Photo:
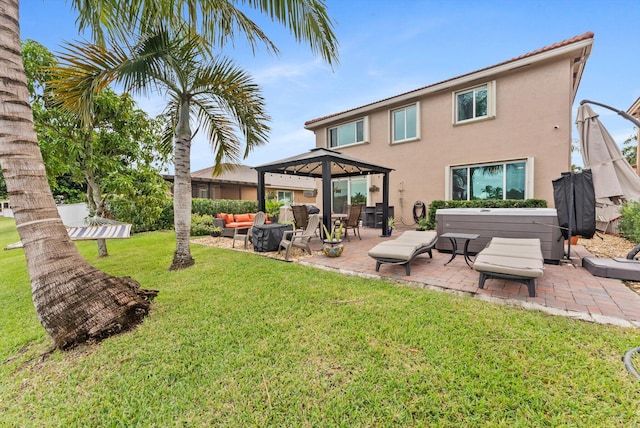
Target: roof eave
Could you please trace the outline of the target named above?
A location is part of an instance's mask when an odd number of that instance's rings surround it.
[[[634,117],[640,118],[640,96],[629,108],[626,113]]]
[[[583,71],[593,43],[593,38],[588,38],[557,48],[484,69],[439,83],[360,107],[304,125],[305,129],[312,130],[353,117],[366,115],[373,110],[385,108],[438,92],[492,77],[506,72],[565,55],[577,50],[581,50],[580,60],[576,62],[578,69],[575,74],[572,90],[572,99],[575,97]]]

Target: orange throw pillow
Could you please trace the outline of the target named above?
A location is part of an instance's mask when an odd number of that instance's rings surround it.
[[[234,217],[235,221],[238,222],[248,222],[252,221],[249,216],[249,214],[235,214]]]

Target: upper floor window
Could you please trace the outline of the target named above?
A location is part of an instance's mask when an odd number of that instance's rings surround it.
[[[349,145],[357,143],[361,143],[365,141],[365,119],[361,119],[356,121],[345,124],[335,127],[329,129],[329,147],[331,148]]]
[[[419,103],[415,104],[391,111],[392,127],[392,143],[400,142],[417,139],[419,136],[418,115],[419,111]]]
[[[450,167],[451,199],[456,200],[517,199],[521,200],[528,197],[527,192],[527,173],[531,166],[527,160],[478,165]]]
[[[458,123],[475,120],[489,118],[495,116],[495,82],[490,82],[480,86],[459,91],[454,93],[454,123]]]

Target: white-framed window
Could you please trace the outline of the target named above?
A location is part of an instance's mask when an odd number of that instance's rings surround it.
[[[363,118],[358,120],[331,128],[328,131],[328,144],[330,148],[345,146],[365,142],[367,137],[367,118]]]
[[[419,103],[414,104],[397,109],[391,111],[391,139],[392,143],[411,141],[418,139],[420,137],[419,114]]]
[[[285,206],[289,206],[292,204],[293,200],[293,192],[291,191],[280,191],[280,189],[277,193],[277,198],[278,202],[279,202]]]
[[[208,198],[208,190],[206,189],[201,189],[203,188],[199,189],[199,197],[202,198]]]
[[[457,91],[453,93],[453,123],[457,124],[486,119],[495,117],[495,80],[482,85]]]
[[[533,197],[532,193],[533,158],[471,165],[447,166],[447,197],[451,200],[459,200],[516,199],[521,200]]]

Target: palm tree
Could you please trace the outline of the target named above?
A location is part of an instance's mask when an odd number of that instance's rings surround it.
[[[123,83],[128,90],[147,93],[153,89],[164,93],[169,99],[165,112],[171,134],[167,140],[173,139],[174,153],[174,221],[176,236],[176,248],[171,269],[181,269],[194,264],[189,247],[191,208],[190,149],[193,135],[191,121],[196,119],[199,127],[205,131],[215,153],[215,165],[220,169],[224,158],[235,164],[255,147],[265,143],[269,127],[259,87],[253,83],[248,75],[226,58],[212,58],[201,46],[200,39],[188,33],[176,34],[164,29],[159,29],[145,36],[127,52],[114,45],[108,50],[100,46],[87,43],[69,45],[60,58],[60,67],[54,72],[60,79],[53,82],[53,89],[62,105],[69,109],[91,109],[94,95],[111,82]],[[243,135],[245,151],[240,150],[243,144],[235,129]],[[91,112],[83,111],[83,116],[92,116]]]
[[[23,242],[35,308],[42,325],[53,339],[56,347],[66,348],[91,338],[100,338],[133,327],[149,312],[147,295],[137,282],[129,278],[115,278],[95,268],[83,259],[70,239],[60,218],[48,184],[42,157],[38,145],[28,95],[26,76],[22,64],[18,20],[18,6],[16,1],[2,0],[0,4],[0,25],[4,34],[0,41],[0,162],[4,175],[19,235]]]
[[[65,348],[92,338],[100,338],[134,327],[149,310],[148,295],[131,278],[114,278],[92,267],[80,256],[69,238],[57,212],[47,181],[41,154],[38,147],[28,96],[26,78],[22,64],[19,25],[18,0],[0,0],[0,28],[4,29],[0,42],[0,166],[3,171],[19,234],[24,246],[35,308],[42,325],[52,337],[56,347]],[[73,7],[78,10],[80,29],[90,28],[99,42],[105,30],[126,38],[134,30],[145,30],[162,22],[168,28],[177,28],[187,23],[202,33],[205,42],[219,46],[233,40],[235,34],[242,33],[254,48],[260,42],[273,51],[277,50],[260,28],[237,9],[231,0],[72,0]],[[337,42],[322,0],[240,0],[242,4],[260,11],[289,29],[297,40],[308,42],[311,49],[330,64],[337,61]]]

